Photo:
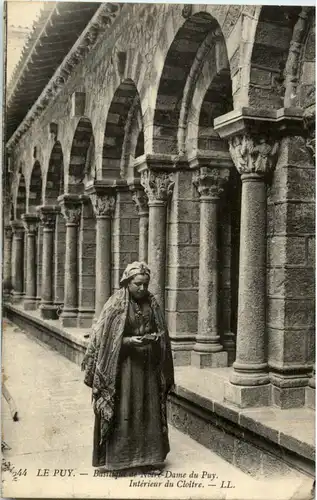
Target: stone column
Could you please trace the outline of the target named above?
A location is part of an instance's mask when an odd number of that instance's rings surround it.
[[[56,219],[57,215],[60,210],[60,206],[40,206],[38,210],[43,228],[42,268],[41,300],[40,309],[41,317],[45,319],[57,319],[57,307],[54,303],[54,240]]]
[[[65,272],[64,295],[64,304],[62,313],[60,317],[62,325],[65,327],[77,327],[78,297],[78,226],[80,221],[81,211],[81,202],[78,195],[67,194],[59,197],[58,200],[61,206],[61,210],[66,222],[66,237],[65,260]]]
[[[168,198],[172,193],[174,182],[170,173],[163,171],[155,171],[147,168],[141,171],[141,183],[149,200],[149,223],[148,246],[148,261],[151,272],[151,279],[150,288],[164,311],[165,305],[165,282],[166,260],[166,232],[167,206]]]
[[[230,379],[232,385],[225,388],[225,398],[242,406],[257,406],[268,405],[270,401],[270,390],[266,348],[267,341],[266,336],[266,177],[273,169],[275,164],[274,160],[278,149],[278,143],[274,142],[263,136],[252,136],[248,134],[242,134],[229,139],[230,151],[235,165],[241,176],[242,187],[241,204],[240,247],[239,274],[237,343],[236,357]],[[248,387],[248,391],[243,391],[242,387]]]
[[[199,268],[199,282],[198,333],[191,359],[193,366],[204,367],[226,367],[228,362],[228,354],[224,351],[220,340],[218,311],[219,283],[219,270],[218,225],[218,208],[220,197],[229,178],[229,168],[215,168],[203,167],[195,173],[194,182],[200,194],[200,227]]]
[[[10,300],[10,293],[12,289],[12,272],[11,268],[12,254],[12,227],[9,225],[4,225],[4,242],[3,251],[4,255],[3,260],[3,297],[4,301]]]
[[[26,235],[26,278],[25,282],[26,286],[26,291],[23,305],[25,310],[34,310],[37,308],[36,279],[36,240],[38,225],[38,216],[30,213],[22,215],[22,219],[24,224]]]
[[[94,186],[90,191],[90,196],[96,219],[96,283],[95,306],[95,320],[98,318],[105,303],[111,295],[111,287],[112,259],[111,236],[112,232],[111,228],[113,215],[115,206],[115,197],[113,191]]]
[[[134,186],[130,186],[132,193],[132,198],[136,206],[136,209],[139,216],[139,261],[146,262],[148,261],[148,238],[149,216],[148,199],[146,194],[142,188]]]
[[[24,294],[23,292],[24,270],[24,229],[22,221],[16,220],[11,222],[11,226],[13,231],[13,243],[12,266],[12,282],[13,286],[12,295],[12,303],[18,303],[21,301]]]

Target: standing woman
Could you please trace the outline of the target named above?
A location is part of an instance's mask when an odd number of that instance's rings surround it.
[[[82,367],[85,372],[84,383],[92,388],[93,404],[95,416],[93,458],[93,467],[104,467],[110,471],[134,468],[157,469],[161,467],[169,450],[169,445],[166,412],[166,401],[168,393],[174,383],[174,373],[170,341],[163,313],[154,297],[148,290],[150,278],[150,270],[146,264],[141,262],[135,262],[127,266],[120,283],[121,288],[111,296],[104,306],[99,318],[94,326]]]

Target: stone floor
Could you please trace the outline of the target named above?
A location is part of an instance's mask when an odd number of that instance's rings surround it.
[[[5,382],[16,402],[20,417],[18,422],[12,422],[7,404],[2,399],[2,427],[3,439],[12,449],[5,450],[2,465],[2,497],[7,498],[108,498],[231,499],[241,500],[256,499],[260,500],[297,499],[310,499],[311,480],[305,480],[294,477],[271,481],[257,481],[226,462],[217,455],[171,427],[170,431],[171,449],[162,477],[111,478],[94,476],[95,471],[91,466],[91,449],[93,416],[90,404],[90,392],[82,382],[82,374],[78,366],[8,322],[4,320],[2,360]]]

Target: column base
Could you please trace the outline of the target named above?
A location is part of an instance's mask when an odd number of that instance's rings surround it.
[[[200,368],[204,368],[208,367],[215,368],[222,368],[228,366],[228,353],[224,351],[207,353],[205,352],[199,353],[201,352],[192,351],[191,356],[191,365]]]
[[[315,402],[316,392],[314,388],[310,387],[306,387],[306,393],[305,402],[306,406],[314,410],[315,410]]]
[[[255,386],[238,386],[233,384],[227,381],[224,386],[224,400],[230,403],[232,403],[241,408],[255,407],[270,406],[271,402],[271,386],[270,384]]]
[[[80,328],[91,328],[94,318],[94,310],[80,310],[78,311],[77,322],[77,327]]]
[[[77,309],[72,309],[74,310],[63,310],[59,318],[61,323],[62,327],[69,328],[77,327]]]
[[[175,338],[171,340],[171,346],[174,366],[189,366],[191,363],[191,354],[193,347],[195,343],[194,340],[185,340],[181,338]]]
[[[25,297],[24,301],[23,302],[23,306],[24,310],[36,310],[38,307],[37,299],[34,297]]]
[[[20,304],[22,301],[24,297],[24,293],[22,292],[17,292],[13,291],[11,295],[11,300],[12,304]]]
[[[54,320],[58,319],[57,310],[57,306],[53,304],[40,304],[40,306],[39,307],[41,316],[43,319]]]

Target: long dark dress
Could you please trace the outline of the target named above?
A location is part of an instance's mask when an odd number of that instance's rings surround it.
[[[161,349],[155,343],[139,346],[126,344],[125,338],[133,336],[138,336],[155,332],[156,328],[150,304],[147,300],[137,303],[130,299],[127,319],[120,353],[113,426],[105,443],[102,447],[94,446],[94,450],[98,450],[98,456],[93,456],[93,462],[110,470],[116,470],[134,467],[155,465],[164,461],[169,449],[167,433],[162,431],[165,424],[162,420],[160,392],[159,388],[160,380],[160,373],[158,363]],[[94,440],[100,440],[100,421],[96,417],[95,424]]]

